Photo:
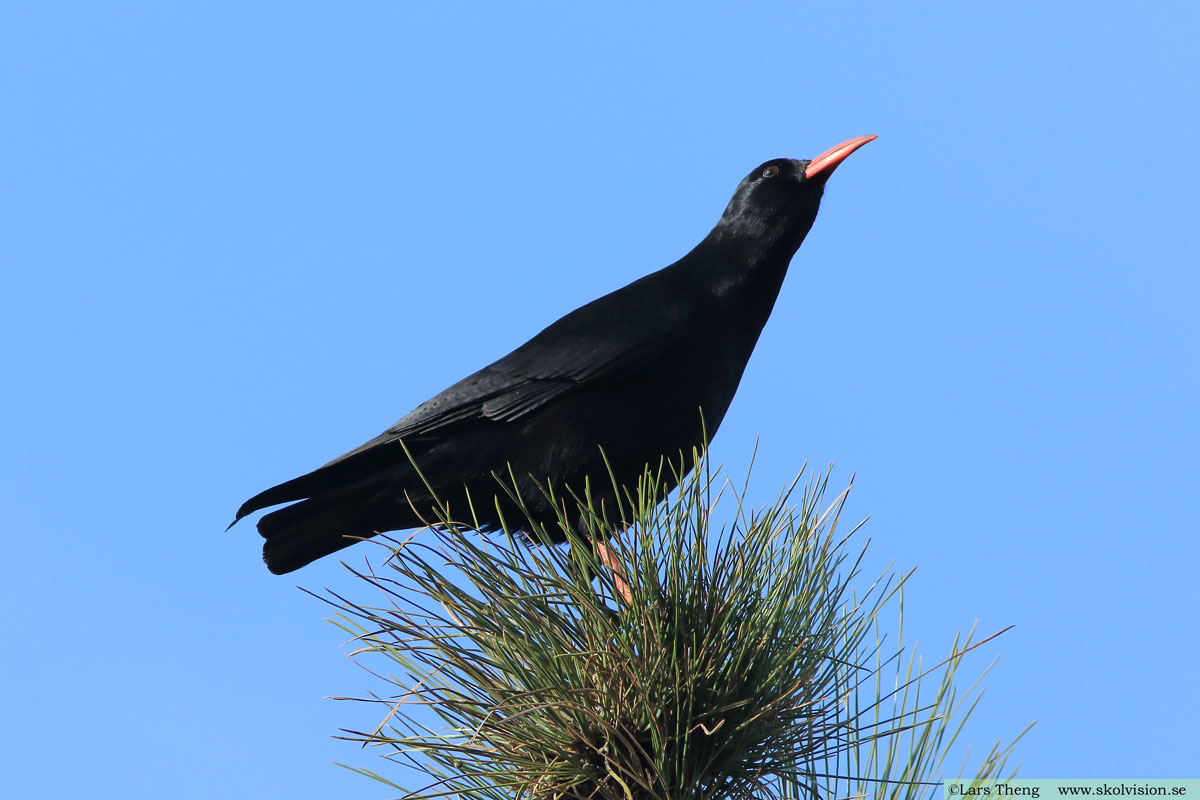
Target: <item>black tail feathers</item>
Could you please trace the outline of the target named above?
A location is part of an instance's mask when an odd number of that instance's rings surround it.
[[[333,498],[312,498],[264,515],[257,524],[258,531],[266,539],[263,549],[263,559],[270,572],[278,575],[292,572],[316,560],[376,534],[378,530],[362,522],[358,509],[363,498],[341,496]]]

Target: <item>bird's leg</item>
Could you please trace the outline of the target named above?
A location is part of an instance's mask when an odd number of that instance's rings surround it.
[[[627,575],[616,554],[607,544],[601,541],[596,541],[595,545],[599,559],[604,566],[611,570],[615,589],[628,604],[632,604],[632,592],[626,579]]]

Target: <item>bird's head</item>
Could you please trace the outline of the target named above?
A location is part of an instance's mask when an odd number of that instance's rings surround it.
[[[765,162],[754,170],[740,183],[713,233],[743,244],[752,242],[771,251],[786,250],[787,259],[796,251],[814,222],[826,181],[840,163],[856,150],[875,139],[874,134],[854,138],[842,143],[811,160],[777,159]]]

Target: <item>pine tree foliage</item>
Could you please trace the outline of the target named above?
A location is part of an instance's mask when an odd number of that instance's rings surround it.
[[[628,597],[594,545],[577,535],[565,510],[556,527],[571,547],[532,547],[522,534],[481,535],[449,518],[403,540],[384,540],[388,558],[378,569],[355,572],[379,599],[374,605],[332,594],[327,599],[340,609],[336,622],[354,637],[356,658],[386,682],[387,691],[362,701],[385,705],[387,715],[374,731],[345,731],[347,737],[408,765],[427,778],[419,789],[402,788],[374,769],[354,768],[415,800],[448,797],[494,800],[716,800],[726,798],[914,798],[939,796],[945,760],[981,692],[977,682],[960,692],[953,681],[963,655],[981,643],[965,636],[945,661],[923,673],[919,660],[886,641],[883,611],[899,603],[907,576],[886,575],[861,589],[863,545],[852,559],[850,541],[858,529],[838,532],[846,491],[827,504],[828,475],[795,482],[772,504],[753,510],[740,499],[746,494],[710,470],[703,453],[692,453],[694,468],[671,493],[664,492],[665,463],[644,478],[619,509],[594,508],[586,497],[560,499],[557,506],[583,508],[594,538],[606,537],[631,582]],[[973,771],[979,779],[1003,777],[1013,746],[997,742]],[[530,538],[548,540],[553,532],[536,527]]]

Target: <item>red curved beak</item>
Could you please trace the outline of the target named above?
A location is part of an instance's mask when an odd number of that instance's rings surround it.
[[[876,139],[877,135],[864,135],[846,141],[828,150],[810,162],[805,172],[805,177],[810,179],[819,175],[827,175],[833,172],[840,163],[859,148]]]

